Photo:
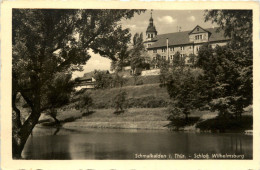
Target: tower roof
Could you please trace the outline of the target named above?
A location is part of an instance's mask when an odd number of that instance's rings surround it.
[[[152,9],[151,12],[151,16],[149,20],[149,24],[147,28],[146,32],[155,32],[157,34],[156,28],[155,27],[153,23],[152,13]]]
[[[155,26],[153,26],[149,25],[147,28],[146,32],[157,32]]]

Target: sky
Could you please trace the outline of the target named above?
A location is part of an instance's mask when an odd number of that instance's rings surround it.
[[[158,33],[159,34],[163,34],[168,33],[177,32],[177,27],[181,27],[181,31],[185,31],[192,30],[195,26],[199,25],[203,28],[209,28],[218,26],[214,25],[210,22],[204,22],[204,10],[153,10],[152,15],[154,20],[154,24]],[[129,19],[125,19],[121,20],[120,24],[122,24],[123,28],[129,28],[132,35],[143,32],[144,37],[145,36],[145,32],[147,28],[151,14],[151,10],[148,9],[145,13],[141,13],[140,15],[136,14],[133,18]],[[91,58],[84,67],[84,71],[80,72],[75,72],[72,78],[83,76],[84,73],[92,71],[96,69],[103,70],[110,70],[110,65],[111,61],[107,58],[102,57],[97,54],[95,54],[90,50]]]

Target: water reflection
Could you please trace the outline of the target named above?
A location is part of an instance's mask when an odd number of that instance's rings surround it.
[[[67,131],[61,128],[57,129],[50,129],[36,128],[34,131],[34,136],[31,136],[28,140],[23,153],[23,157],[27,159],[135,159],[135,154],[170,154],[181,153],[185,155],[193,155],[194,153],[207,154],[217,153],[226,154],[244,154],[246,159],[252,159],[252,136],[249,136],[241,134],[221,134],[199,133],[187,133],[179,132],[157,131],[116,130],[100,129],[90,129],[85,132],[77,132]],[[193,159],[191,158],[187,157],[187,159]]]

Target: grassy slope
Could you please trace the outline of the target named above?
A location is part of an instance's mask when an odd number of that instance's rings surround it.
[[[93,97],[94,101],[95,102],[99,102],[97,101],[103,100],[106,102],[112,101],[111,100],[111,98],[114,98],[117,93],[121,90],[127,92],[127,98],[139,98],[143,97],[152,96],[164,98],[169,99],[168,93],[167,92],[165,88],[161,88],[160,89],[159,84],[146,84],[148,85],[136,86],[128,86],[120,88],[115,88],[104,90],[97,90],[91,91],[91,96]]]
[[[79,110],[75,110],[72,106],[76,103],[72,103],[68,106],[63,109],[59,110],[57,118],[63,122],[67,122],[63,126],[70,129],[82,129],[90,127],[95,128],[124,128],[147,129],[168,129],[164,126],[170,122],[167,119],[168,115],[167,108],[163,107],[159,108],[128,108],[123,114],[119,115],[113,114],[114,110],[115,109],[111,108],[113,102],[112,101],[116,94],[121,90],[127,91],[127,100],[136,99],[141,99],[141,103],[144,98],[148,99],[152,97],[169,100],[169,97],[166,88],[159,87],[159,84],[146,84],[139,86],[128,86],[120,88],[114,88],[102,90],[90,90],[88,91],[93,99],[96,107],[103,104],[110,107],[103,109],[94,109],[94,113],[91,115],[83,117]],[[48,116],[42,115],[40,121],[41,122],[53,122],[52,118]],[[83,94],[79,94],[74,98],[78,98]],[[73,120],[70,122],[66,121],[68,120]]]
[[[168,129],[164,126],[170,123],[167,119],[168,115],[167,109],[166,107],[154,108],[128,108],[125,113],[121,115],[117,115],[113,114],[114,110],[112,107],[112,101],[116,94],[121,90],[127,91],[127,100],[134,100],[138,102],[143,103],[153,100],[152,98],[161,99],[168,101],[170,99],[168,94],[166,88],[159,87],[159,84],[145,84],[140,86],[127,86],[120,88],[114,88],[102,90],[90,90],[88,91],[93,99],[95,104],[94,108],[95,107],[104,105],[107,106],[106,109],[94,109],[95,112],[91,115],[86,117],[81,118],[81,114],[79,110],[71,109],[70,110],[68,106],[64,111],[60,110],[57,118],[63,122],[67,122],[63,126],[70,129],[82,129],[91,127],[94,128],[123,128],[146,129]],[[196,116],[200,117],[204,114],[210,115],[213,113],[206,112],[202,112],[194,111],[190,116]],[[42,115],[41,121],[43,122],[48,118],[43,116]],[[83,94],[78,94],[76,98],[80,97]],[[47,121],[53,121],[51,118]],[[65,121],[71,119],[71,122]]]
[[[95,104],[93,108],[95,112],[91,115],[82,117],[82,114],[79,110],[75,110],[73,106],[76,103],[71,103],[69,106],[65,107],[65,110],[60,110],[58,115],[58,119],[65,123],[63,126],[65,128],[79,130],[79,129],[83,130],[85,128],[123,128],[146,129],[168,129],[164,126],[170,123],[167,119],[168,115],[167,108],[161,106],[158,108],[136,108],[143,105],[138,105],[138,103],[144,104],[155,99],[169,101],[170,99],[166,88],[159,88],[158,77],[154,76],[149,76],[141,79],[145,84],[138,86],[132,86],[134,79],[129,80],[127,86],[120,88],[114,88],[102,90],[101,89],[95,90],[89,90],[87,91],[93,99]],[[125,113],[118,115],[113,114],[114,110],[112,107],[113,102],[113,98],[117,95],[120,90],[127,92],[127,97],[128,105],[129,107],[129,101],[131,101],[133,105],[125,111]],[[200,117],[201,120],[206,120],[217,116],[217,112],[203,111],[193,111],[189,117]],[[41,122],[53,122],[52,118],[43,115],[41,118]],[[74,96],[76,100],[83,94],[79,94]],[[190,128],[194,130],[194,127]],[[150,103],[153,104],[154,102]]]
[[[144,84],[146,85],[134,86],[126,86],[121,88],[101,89],[91,90],[87,90],[88,94],[89,93],[93,100],[94,105],[93,108],[112,108],[113,106],[113,100],[118,93],[122,90],[126,92],[127,94],[127,98],[126,107],[130,108],[133,107],[165,107],[167,102],[169,101],[169,96],[167,92],[166,88],[163,88],[159,87],[159,84]],[[79,94],[74,97],[74,101],[77,101],[82,94]],[[72,103],[65,108],[73,108],[74,104]]]
[[[169,121],[167,120],[168,114],[165,108],[132,108],[126,110],[124,114],[118,115],[113,114],[114,109],[101,109],[95,110],[95,111],[92,115],[78,119],[76,121],[64,124],[63,127],[66,128],[73,129],[96,128],[123,128],[146,129],[167,129],[165,125],[169,124]]]
[[[160,83],[159,76],[157,75],[152,75],[150,76],[138,76],[136,82],[142,82],[144,84],[156,84]],[[126,80],[127,80],[124,86],[131,86],[135,85],[135,78],[133,77],[127,77]]]

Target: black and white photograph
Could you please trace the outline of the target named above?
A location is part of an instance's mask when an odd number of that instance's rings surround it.
[[[39,160],[131,160],[139,161],[148,160],[204,160],[245,160],[250,161],[254,160],[253,140],[254,136],[253,91],[253,57],[254,53],[253,32],[258,30],[253,30],[254,9],[212,9],[208,8],[196,9],[163,9],[152,7],[130,8],[125,6],[121,8],[29,8],[11,8],[11,95],[11,106],[9,116],[11,120],[11,159],[24,161]]]

